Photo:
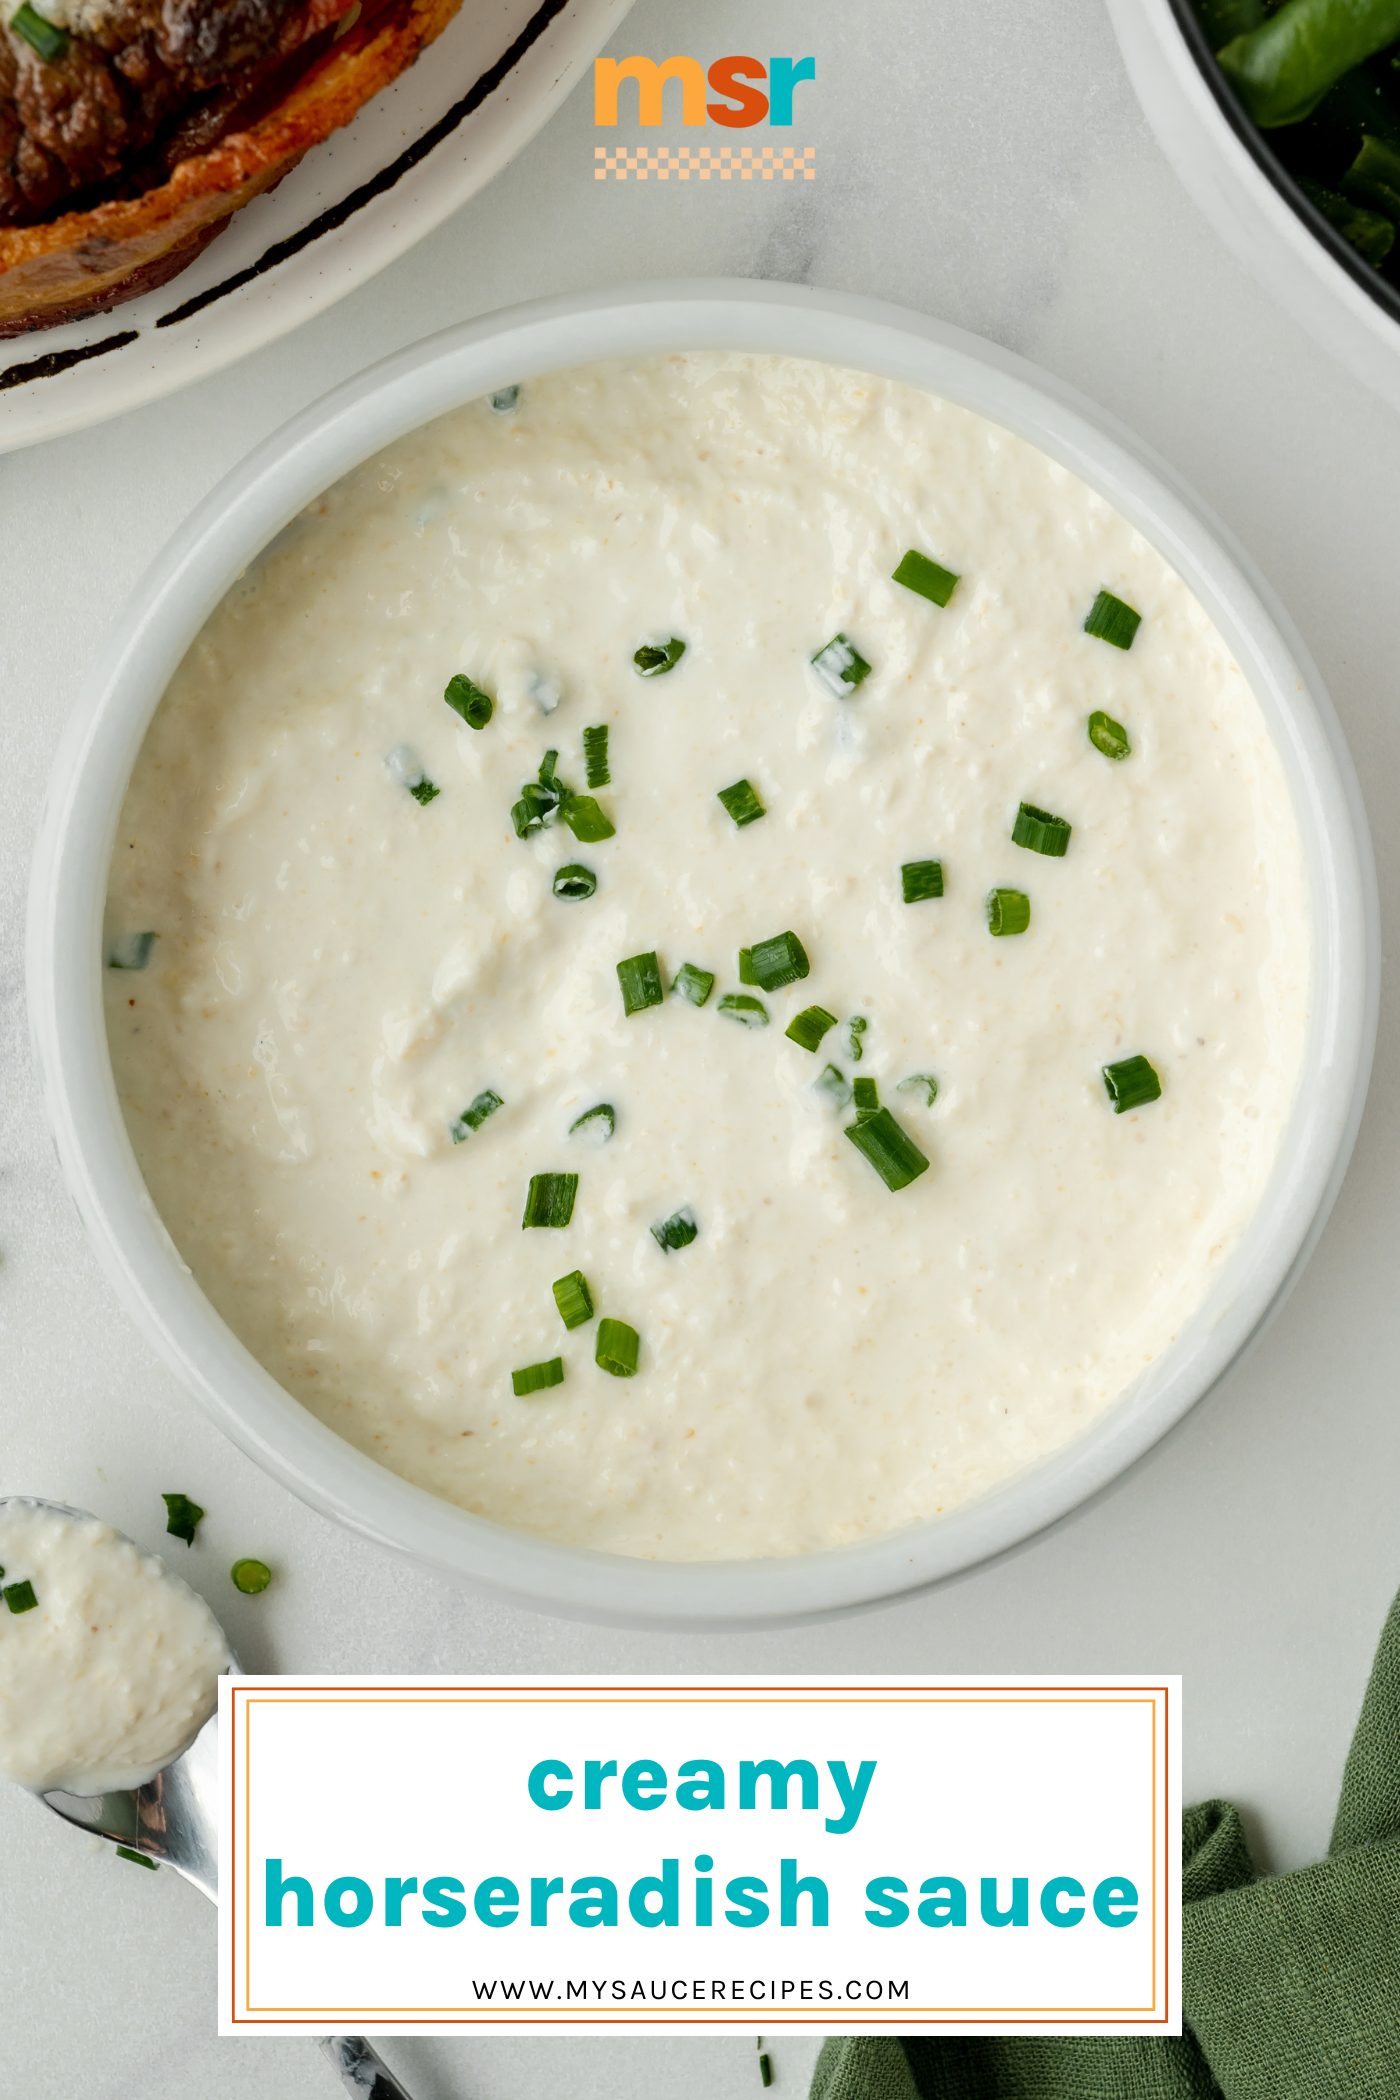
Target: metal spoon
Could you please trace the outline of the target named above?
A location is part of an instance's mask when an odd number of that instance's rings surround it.
[[[175,1869],[213,1901],[217,1901],[217,1864],[218,1716],[213,1714],[183,1754],[141,1787],[88,1797],[53,1789],[38,1797],[67,1823]],[[345,2088],[367,2100],[411,2100],[409,2095],[366,2038],[332,2035],[319,2041],[318,2047],[337,2072]],[[96,1521],[86,1512],[39,1497],[0,1497],[0,1510],[8,1500],[45,1508],[82,1521]]]

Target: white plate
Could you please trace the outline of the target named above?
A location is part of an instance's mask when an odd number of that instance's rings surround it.
[[[29,1008],[44,1096],[64,1170],[119,1294],[216,1421],[257,1461],[319,1509],[422,1562],[534,1607],[597,1619],[696,1627],[781,1620],[894,1597],[1021,1542],[1113,1479],[1172,1427],[1235,1358],[1299,1273],[1336,1194],[1357,1130],[1376,1028],[1380,944],[1374,872],[1355,775],[1315,667],[1245,560],[1160,464],[1062,385],[997,346],[893,307],[804,287],[716,282],[642,287],[549,301],[477,319],[409,349],[331,394],[272,437],[186,520],[136,596],[104,655],[107,682],[80,697],[54,765],[30,889]],[[1168,559],[1218,627],[1257,695],[1289,778],[1309,871],[1316,974],[1303,1077],[1269,1191],[1209,1299],[1133,1389],[1065,1451],[950,1515],[856,1545],[779,1561],[647,1563],[559,1544],[475,1517],[394,1475],[346,1442],[283,1391],[223,1324],[174,1249],[142,1184],[116,1095],[103,1020],[100,930],[112,844],[127,780],[151,716],[185,650],[231,582],[302,506],[376,449],[446,410],[504,385],[602,358],[717,347],[820,358],[932,390],[1022,435],[1096,489]]]
[[[165,395],[275,340],[373,276],[469,199],[540,130],[627,14],[632,0],[466,0],[459,14],[419,62],[368,105],[351,125],[313,151],[275,191],[246,207],[188,269],[163,288],[83,321],[0,342],[0,453],[72,431]]]

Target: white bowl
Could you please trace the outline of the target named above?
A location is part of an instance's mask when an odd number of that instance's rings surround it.
[[[1239,260],[1325,348],[1393,405],[1400,408],[1400,292],[1362,260],[1309,199],[1279,160],[1266,133],[1255,127],[1236,102],[1196,22],[1191,0],[1108,0],[1109,10],[1133,86],[1157,138],[1191,196]]]
[[[538,1608],[599,1619],[695,1626],[790,1618],[878,1601],[965,1569],[1062,1517],[1153,1445],[1217,1379],[1283,1295],[1315,1242],[1343,1175],[1359,1121],[1376,1025],[1379,941],[1373,866],[1354,772],[1314,667],[1257,579],[1162,467],[1063,388],[1000,348],[888,306],[794,287],[713,283],[658,285],[541,303],[476,320],[401,353],[305,412],[226,480],[180,530],[136,595],[108,649],[103,685],[80,703],[55,764],[33,875],[28,951],[31,1012],[43,1085],[62,1163],[103,1262],[124,1301],[208,1412],[242,1449],[317,1508],[417,1560]],[[1268,1195],[1209,1302],[1140,1383],[1071,1448],[955,1514],[859,1545],[792,1559],[708,1564],[644,1563],[553,1543],[476,1518],[400,1479],[339,1438],[285,1392],[222,1323],[179,1258],[144,1189],[117,1101],[104,1030],[100,938],[108,865],[123,792],[150,718],[186,648],[235,577],[295,512],[355,464],[424,421],[484,393],[561,367],[618,355],[723,347],[809,356],[875,372],[947,396],[1029,439],[1100,491],[1160,549],[1216,621],[1260,700],[1288,773],[1309,873],[1315,944],[1314,998],[1299,1096]]]

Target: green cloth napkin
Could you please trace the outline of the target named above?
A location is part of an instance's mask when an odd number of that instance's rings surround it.
[[[1183,1819],[1183,1984],[1187,2032],[1180,2038],[845,2039],[826,2042],[813,2080],[813,2100],[1400,2100],[1400,1603],[1398,1599],[1388,1619],[1347,1764],[1329,1857],[1307,1870],[1276,1878],[1258,1877],[1237,1810],[1219,1801],[1188,1810]]]

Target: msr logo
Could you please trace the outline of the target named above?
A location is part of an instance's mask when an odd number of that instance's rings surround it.
[[[595,125],[604,128],[617,127],[624,83],[636,83],[637,121],[645,128],[658,128],[666,121],[666,87],[679,82],[681,122],[689,129],[713,124],[732,129],[746,129],[765,122],[776,128],[792,127],[797,87],[816,78],[816,57],[773,57],[766,62],[748,55],[731,55],[715,60],[706,70],[696,58],[682,55],[659,61],[636,55],[621,59],[599,58],[595,63]]]

